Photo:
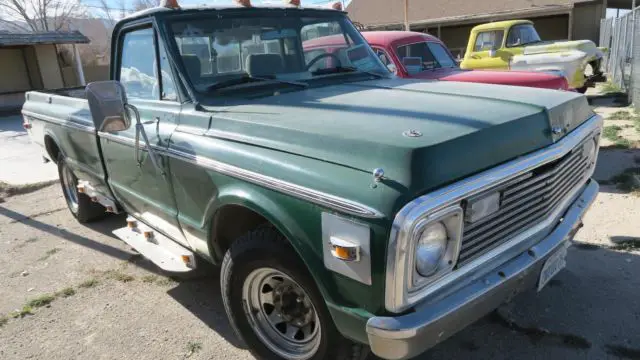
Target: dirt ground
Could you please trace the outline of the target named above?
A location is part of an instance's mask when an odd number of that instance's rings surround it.
[[[124,225],[124,216],[114,216],[88,227],[77,223],[68,212],[58,184],[29,193],[4,197],[0,202],[0,359],[252,359],[231,332],[219,295],[218,272],[213,268],[207,276],[189,280],[174,280],[163,275],[157,268],[134,252],[125,244],[111,235],[112,230]],[[418,359],[640,359],[640,196],[629,189],[623,190],[612,178],[626,169],[640,166],[640,149],[602,148],[595,177],[605,183],[594,205],[585,218],[585,227],[576,235],[576,244],[569,250],[568,265],[543,291],[527,293],[423,355]],[[596,111],[610,114],[614,112],[597,104]]]

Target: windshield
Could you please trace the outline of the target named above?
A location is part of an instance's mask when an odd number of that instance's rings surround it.
[[[320,78],[334,77],[338,79],[349,74],[377,74],[388,76],[389,72],[375,56],[372,50],[347,18],[340,14],[323,14],[316,17],[310,16],[297,17],[283,11],[272,11],[267,14],[235,15],[225,18],[192,18],[176,21],[171,24],[172,36],[187,74],[196,90],[200,92],[216,90],[241,84],[248,87],[271,80],[283,84],[294,84]],[[317,45],[312,52],[305,51],[305,46],[313,41]],[[327,51],[329,43],[336,41],[339,46],[333,51]],[[235,81],[245,79],[252,81]]]
[[[541,40],[537,32],[532,24],[515,25],[510,29],[509,34],[507,38],[507,47],[513,47],[520,46],[533,43],[540,42]]]
[[[438,68],[452,68],[457,67],[457,64],[447,49],[439,43],[435,42],[421,42],[412,44],[400,46],[396,50],[399,58],[405,69],[410,75],[418,73],[426,70],[430,70]]]

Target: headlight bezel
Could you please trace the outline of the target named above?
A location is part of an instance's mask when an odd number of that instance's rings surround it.
[[[413,293],[434,282],[452,271],[456,264],[460,250],[462,234],[463,220],[463,210],[459,204],[455,204],[429,215],[417,221],[413,228],[408,251],[409,255],[407,267],[409,271],[407,279],[407,288],[409,297]],[[426,277],[419,274],[416,268],[416,263],[417,249],[421,235],[425,229],[433,224],[439,222],[443,224],[447,233],[447,245],[444,258],[447,264],[438,268],[434,274]]]

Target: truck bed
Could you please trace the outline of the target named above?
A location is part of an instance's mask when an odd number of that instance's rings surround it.
[[[84,87],[74,87],[43,91],[31,91],[26,93],[22,113],[24,120],[32,125],[29,134],[33,142],[39,145],[43,150],[43,156],[55,162],[58,153],[62,154],[78,178],[89,180],[98,187],[106,187],[106,177],[102,162],[98,136],[85,95]],[[54,144],[60,144],[61,148],[57,149]]]

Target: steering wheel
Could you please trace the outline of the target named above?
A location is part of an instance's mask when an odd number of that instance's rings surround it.
[[[338,64],[338,66],[342,66],[342,64],[340,58],[334,54],[327,52],[319,55],[313,58],[305,68],[307,72],[315,63],[324,58],[329,57],[330,57],[336,60]]]

